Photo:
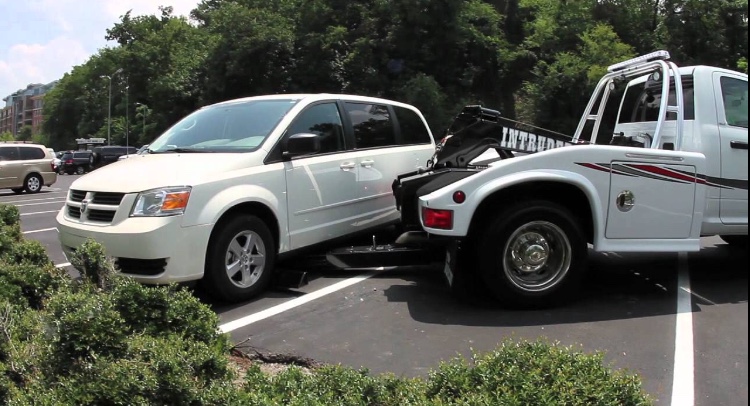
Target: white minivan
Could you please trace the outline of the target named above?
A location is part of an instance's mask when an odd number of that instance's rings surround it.
[[[57,216],[60,243],[68,256],[89,237],[102,244],[121,272],[144,283],[159,284],[200,280],[216,298],[233,302],[249,299],[268,287],[276,260],[300,249],[397,222],[399,217],[391,187],[398,175],[418,169],[434,154],[435,142],[422,114],[413,106],[384,99],[347,95],[313,94],[260,96],[228,101],[204,107],[182,119],[151,143],[146,153],[101,168],[76,180],[71,186],[65,205]]]

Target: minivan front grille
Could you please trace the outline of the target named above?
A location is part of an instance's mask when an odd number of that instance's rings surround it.
[[[75,190],[71,190],[70,193],[70,200],[76,202],[80,202],[84,199],[86,195],[86,191]]]
[[[96,223],[111,223],[114,219],[117,211],[125,195],[124,193],[106,192],[92,192],[80,190],[71,190],[69,196],[67,204],[67,217]],[[83,214],[80,210],[84,207]]]
[[[80,208],[75,206],[72,206],[68,205],[67,208],[68,216],[78,219],[80,218]]]
[[[110,223],[113,219],[116,211],[104,210],[89,209],[86,213],[89,221]]]
[[[99,192],[95,192],[93,198],[92,203],[96,204],[111,205],[119,206],[120,203],[125,194],[121,193]]]

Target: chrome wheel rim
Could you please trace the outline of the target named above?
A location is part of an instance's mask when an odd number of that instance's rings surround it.
[[[244,231],[237,234],[231,239],[225,255],[225,270],[230,281],[236,286],[240,288],[247,288],[253,286],[260,278],[264,272],[266,256],[266,249],[262,238],[256,233],[252,231]]]
[[[30,191],[35,192],[40,189],[41,185],[40,180],[36,177],[31,176],[27,182],[27,186]]]
[[[515,230],[507,241],[503,251],[503,266],[505,274],[510,282],[520,289],[531,292],[540,292],[551,288],[559,283],[566,275],[570,267],[572,255],[571,245],[565,233],[555,224],[544,221],[535,221],[523,225]]]

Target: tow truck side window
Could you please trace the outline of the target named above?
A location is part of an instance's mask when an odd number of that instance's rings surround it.
[[[748,128],[748,103],[747,99],[748,93],[748,82],[738,79],[724,76],[720,79],[724,109],[727,125]]]
[[[659,109],[661,102],[661,83],[653,84],[646,82],[629,86],[623,100],[622,109],[619,116],[618,123],[653,122],[658,120]],[[694,97],[693,80],[692,76],[682,76],[684,107],[684,120],[695,120]],[[676,93],[673,84],[670,88],[668,104],[672,105],[676,105]],[[676,120],[676,113],[667,113],[667,120]]]

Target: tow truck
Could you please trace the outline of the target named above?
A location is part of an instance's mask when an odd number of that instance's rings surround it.
[[[327,253],[328,261],[339,268],[385,267],[440,262],[451,290],[466,295],[486,294],[508,306],[525,308],[558,305],[576,296],[586,272],[589,249],[602,252],[692,252],[700,250],[701,236],[718,235],[731,246],[746,250],[748,231],[748,137],[747,74],[710,66],[678,67],[663,49],[609,66],[591,96],[573,136],[569,136],[505,118],[498,111],[480,106],[466,106],[455,118],[425,169],[400,175],[393,183],[393,193],[400,211],[403,233],[393,243],[338,248]],[[609,98],[621,94],[614,124],[607,113]]]

